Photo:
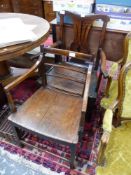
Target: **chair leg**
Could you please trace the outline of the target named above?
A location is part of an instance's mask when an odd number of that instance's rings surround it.
[[[70,147],[71,153],[70,164],[70,168],[73,169],[75,168],[75,160],[76,148],[76,144],[71,144]]]
[[[17,145],[21,147],[23,147],[23,145],[20,141],[19,135],[17,131],[18,129],[14,126],[12,124],[13,135],[14,133],[15,141],[16,145]]]

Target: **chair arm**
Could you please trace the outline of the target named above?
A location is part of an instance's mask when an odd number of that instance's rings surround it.
[[[108,109],[106,109],[103,120],[103,124],[102,127],[104,131],[104,134],[102,138],[104,142],[107,141],[108,141],[108,137],[106,136],[110,136],[109,135],[112,130],[112,126],[113,116],[113,112],[116,108],[118,104],[118,100],[115,100],[112,104]]]
[[[93,58],[93,56],[89,54],[85,54],[80,52],[78,52],[67,50],[60,49],[56,48],[46,47],[44,49],[44,53],[49,53],[59,55],[72,57],[77,58],[80,60],[84,60],[85,62],[85,59],[89,59],[89,62],[92,62]]]
[[[97,162],[98,165],[103,166],[105,163],[105,153],[106,147],[109,141],[110,135],[110,133],[112,129],[112,123],[113,113],[111,109],[107,109],[104,116],[103,123],[103,131],[104,131],[102,135],[98,149]]]
[[[112,125],[113,115],[113,111],[116,107],[118,103],[118,100],[117,100],[109,107],[111,108],[107,109],[104,115],[103,122],[103,127],[102,125],[103,131],[103,132],[100,142],[98,149],[97,162],[98,165],[103,166],[105,162],[105,153],[106,147],[109,141],[111,130],[112,132]]]
[[[19,84],[30,76],[38,67],[42,59],[42,55],[40,55],[39,58],[33,66],[27,71],[25,71],[27,72],[15,80],[11,83],[4,87],[5,91],[9,91],[10,90]]]
[[[10,93],[10,90],[22,82],[26,79],[37,69],[40,64],[42,59],[42,55],[40,55],[39,58],[33,66],[24,74],[15,80],[11,83],[5,86],[4,89],[5,93],[6,93],[9,105],[13,113],[14,112],[16,111],[16,107],[15,107],[13,99]]]
[[[113,63],[108,73],[106,70],[106,55],[102,49],[100,47],[99,51],[100,49],[100,53],[101,65],[101,70],[104,77],[104,78],[113,77],[115,73],[118,69],[118,66],[122,63],[123,59],[118,60],[117,62],[113,62]]]
[[[112,130],[112,125],[113,113],[111,109],[107,109],[104,115],[102,128],[103,128],[104,131],[110,133]]]
[[[88,70],[86,76],[86,81],[84,90],[83,99],[82,109],[82,113],[85,113],[87,108],[88,98],[89,89],[91,78],[92,71],[93,65],[90,64],[88,68]]]

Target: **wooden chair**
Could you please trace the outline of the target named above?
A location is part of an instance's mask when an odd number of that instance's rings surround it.
[[[59,13],[60,20],[59,31],[59,36],[57,36],[57,40],[52,46],[45,48],[45,52],[53,54],[60,54],[64,49],[65,53],[65,54],[64,58],[60,57],[59,58],[59,63],[62,59],[66,60],[68,64],[74,64],[74,63],[79,67],[83,67],[87,66],[88,68],[88,60],[92,61],[94,65],[91,77],[91,85],[89,91],[88,98],[89,96],[88,112],[89,112],[88,116],[91,116],[92,112],[90,106],[93,106],[95,102],[97,96],[97,92],[99,88],[99,84],[101,79],[102,74],[105,78],[106,76],[106,72],[104,68],[103,70],[106,61],[105,58],[107,57],[102,57],[105,55],[103,50],[104,42],[106,31],[106,27],[109,20],[109,17],[105,15],[90,15],[83,17],[77,14],[66,11],[65,12],[64,14]],[[92,34],[92,30],[93,22],[97,20],[101,20],[103,22],[101,27],[99,31],[99,37],[97,37],[97,40]],[[64,21],[66,17],[70,17],[70,18],[72,22],[73,33],[73,37],[69,38],[71,37],[65,32],[65,25]],[[75,52],[79,53],[81,54],[81,58],[77,59],[75,59]],[[91,45],[89,44],[89,40],[93,40],[92,41],[91,43],[95,44],[95,48]],[[99,78],[97,72],[100,68],[100,74]],[[88,57],[83,56],[86,54]],[[69,57],[73,55],[73,58]],[[58,58],[57,60],[54,61],[58,61]]]
[[[11,108],[13,113],[9,116],[9,120],[14,128],[14,132],[16,136],[18,145],[21,145],[21,143],[24,143],[21,139],[18,129],[19,128],[31,133],[36,134],[41,138],[50,139],[55,141],[70,146],[71,151],[70,165],[72,169],[74,166],[75,154],[76,146],[78,142],[79,137],[79,133],[83,128],[84,120],[88,99],[88,94],[90,83],[91,74],[92,68],[92,63],[88,62],[88,67],[82,69],[74,65],[67,65],[62,63],[60,64],[46,63],[46,57],[42,61],[42,56],[46,53],[40,55],[39,60],[35,64],[27,73],[20,77],[15,81],[8,85],[4,88],[8,98],[9,104]],[[27,78],[34,70],[39,69],[39,71],[43,86],[39,89],[22,105],[17,109],[16,108],[10,93],[10,90],[15,86]],[[66,51],[62,51],[60,55],[65,55]],[[77,55],[78,59],[80,56],[78,53]],[[45,71],[48,65],[48,71]]]
[[[124,53],[122,58],[117,62],[113,63],[109,71],[108,73],[107,71],[107,84],[105,90],[104,96],[101,101],[101,107],[105,109],[109,108],[113,102],[117,97],[118,93],[118,79],[116,78],[114,78],[114,76],[116,73],[116,71],[118,75],[119,73],[119,72],[123,66],[125,64],[130,61],[131,61],[131,32],[129,32],[125,38],[123,45],[124,49]],[[105,56],[103,55],[103,57],[107,57]],[[104,67],[103,69],[105,69]],[[105,59],[106,61],[106,58]]]
[[[131,96],[131,62],[127,62],[122,68],[119,76],[118,83],[118,95],[116,99],[114,99],[114,100],[107,110],[106,110],[103,121],[103,134],[101,138],[101,143],[99,148],[98,157],[97,162],[98,160],[98,165],[103,165],[103,164],[105,161],[105,155],[106,145],[107,147],[109,143],[113,143],[112,148],[110,144],[110,147],[112,150],[111,154],[115,153],[112,151],[114,150],[114,148],[116,153],[117,149],[115,149],[117,146],[122,148],[127,149],[127,146],[122,146],[125,141],[124,142],[124,138],[120,138],[119,141],[119,143],[117,140],[120,135],[121,132],[124,132],[124,129],[128,131],[126,134],[130,134],[131,128],[128,125],[129,120],[131,120],[131,110],[130,106]],[[122,125],[123,127],[124,128],[118,127],[112,130],[113,115],[113,113],[116,118],[115,122],[115,126],[119,126]],[[117,153],[118,157],[115,157],[117,163],[119,159],[120,162],[123,160],[120,157],[120,161],[119,158],[119,152]],[[106,158],[110,160],[109,162],[111,163],[111,161],[110,157],[111,155],[109,155],[109,149],[108,152],[108,157]],[[125,129],[129,127],[130,129]],[[118,136],[117,133],[117,129],[118,131]],[[110,135],[111,133],[111,137],[110,139]],[[127,143],[126,143],[127,145],[129,144]],[[115,160],[111,160],[113,161],[115,161]]]

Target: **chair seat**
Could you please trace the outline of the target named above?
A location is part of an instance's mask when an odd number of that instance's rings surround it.
[[[21,107],[19,107],[17,112],[9,116],[9,120],[15,124],[20,127],[26,128],[27,130],[32,131],[35,133],[54,139],[70,143],[75,143],[75,145],[78,141],[78,136],[79,126],[81,118],[81,113],[82,99],[81,97],[73,96],[61,92],[48,89],[42,87],[34,93]]]
[[[117,80],[113,80],[110,87],[109,92],[109,96],[107,97],[102,98],[101,102],[100,106],[101,104],[101,108],[102,107],[105,109],[109,108],[113,103],[116,99],[117,98],[118,90],[118,81]]]

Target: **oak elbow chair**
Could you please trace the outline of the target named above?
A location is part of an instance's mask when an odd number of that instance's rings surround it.
[[[92,61],[94,65],[93,68],[92,76],[91,81],[91,87],[89,91],[89,97],[94,98],[96,98],[99,84],[99,80],[97,76],[97,69],[98,71],[100,65],[101,69],[101,74],[102,72],[105,77],[106,75],[105,70],[103,70],[103,65],[105,61],[103,58],[101,62],[101,55],[105,55],[99,53],[104,52],[103,50],[104,42],[106,31],[106,27],[109,20],[109,17],[105,15],[88,15],[84,17],[80,17],[82,16],[71,12],[65,11],[64,14],[59,13],[60,20],[59,27],[59,36],[57,36],[57,41],[50,47],[44,49],[49,53],[60,53],[62,49],[66,51],[64,52],[70,51],[69,54],[64,57],[68,63],[72,64],[73,63],[77,64],[78,62],[78,66],[86,66],[86,60],[88,65],[88,60]],[[92,31],[93,23],[98,20],[102,20],[102,27],[99,28],[99,33],[97,37],[93,36]],[[72,27],[73,33],[72,31],[73,36],[68,35],[65,30],[66,25],[65,23],[65,19],[67,16],[71,19],[72,23]],[[75,51],[83,54],[87,54],[89,56],[85,59],[82,55],[80,56],[84,58],[82,61],[81,59],[77,60],[75,59],[75,55],[73,52]],[[70,58],[70,56],[74,55],[74,58]],[[89,42],[91,39],[91,43]],[[94,46],[92,46],[92,42]]]
[[[79,136],[83,129],[85,115],[88,99],[88,94],[92,69],[92,63],[88,62],[88,67],[82,69],[74,65],[68,65],[60,63],[45,63],[46,59],[45,57],[42,59],[46,52],[45,52],[40,55],[38,60],[33,67],[28,70],[29,71],[5,87],[4,89],[6,93],[10,107],[11,107],[12,113],[8,118],[12,125],[16,138],[16,143],[21,146],[22,143],[24,143],[21,138],[19,132],[19,128],[27,132],[38,135],[41,138],[45,139],[49,139],[59,143],[64,144],[69,146],[71,151],[70,165],[72,169],[74,166],[76,146],[78,142]],[[27,77],[38,68],[42,82],[42,86],[23,104],[17,109],[14,104],[10,91],[12,88],[27,78]],[[63,50],[60,55],[67,55]],[[76,54],[79,59],[80,54]],[[48,66],[48,69],[45,67]]]
[[[131,99],[131,62],[127,62],[122,68],[119,76],[118,83],[118,95],[116,99],[114,101],[109,107],[106,111],[104,116],[103,123],[103,134],[101,138],[101,143],[99,148],[98,157],[97,162],[98,160],[98,165],[103,165],[104,162],[106,157],[106,166],[102,168],[100,167],[97,168],[97,175],[114,174],[121,174],[123,171],[126,175],[131,173],[131,171],[129,167],[129,162],[131,161],[130,152],[130,148],[131,142],[130,144],[131,130],[131,121],[130,123],[131,117],[131,109],[130,105]],[[112,128],[113,116],[113,114],[115,114],[117,121],[116,120],[117,126],[116,128]]]

